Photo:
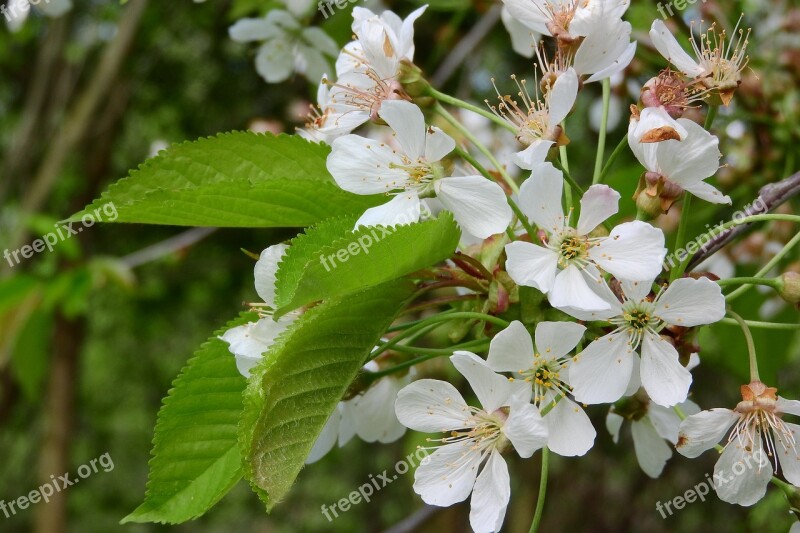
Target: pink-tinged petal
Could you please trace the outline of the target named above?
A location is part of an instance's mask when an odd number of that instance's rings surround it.
[[[800,416],[800,401],[796,400],[789,400],[779,396],[777,402],[777,408],[778,412],[783,413],[791,414],[796,416]]]
[[[535,332],[535,345],[538,353],[545,359],[559,359],[567,354],[575,348],[582,338],[586,328],[585,326],[571,322],[541,322],[537,324]]]
[[[515,396],[510,407],[509,417],[503,427],[502,432],[511,442],[518,454],[523,458],[531,457],[534,452],[546,446],[548,435],[547,426],[536,407],[530,403],[530,398]]]
[[[705,182],[701,181],[691,185],[683,187],[686,191],[699,198],[714,204],[722,204],[731,205],[732,201],[730,197],[722,194],[719,190]]]
[[[536,166],[531,177],[522,184],[519,197],[520,208],[527,217],[543,230],[550,233],[560,231],[564,225],[564,214],[561,204],[563,189],[563,175],[550,162]]]
[[[456,144],[453,138],[448,135],[442,130],[436,127],[431,127],[426,135],[425,157],[428,162],[438,162],[455,149]]]
[[[576,308],[585,311],[602,311],[610,309],[609,303],[595,293],[589,284],[595,285],[592,280],[587,280],[582,271],[574,265],[570,265],[556,276],[553,288],[548,295],[548,301],[556,308]]]
[[[395,409],[398,420],[407,427],[420,432],[429,433],[445,432],[457,429],[461,429],[469,426],[470,409],[461,395],[453,385],[443,381],[427,379],[414,382],[400,390],[395,405]]]
[[[492,450],[475,483],[471,499],[471,506],[469,518],[471,527],[475,533],[489,533],[500,531],[505,515],[511,492],[508,468],[505,461],[497,450]]]
[[[725,299],[718,284],[707,278],[681,278],[673,282],[658,298],[655,303],[655,315],[669,324],[685,327],[694,327],[699,325],[710,324],[721,320],[725,314]]]
[[[726,502],[746,506],[751,506],[763,498],[773,474],[773,468],[768,464],[763,464],[753,451],[747,451],[735,438],[725,449],[716,464],[714,470],[715,488],[720,499]]]
[[[589,256],[599,267],[613,275],[619,279],[629,281],[647,281],[655,279],[661,272],[667,251],[664,246],[665,240],[663,232],[647,223],[639,221],[633,221],[617,225],[608,237],[589,249]]]
[[[382,205],[367,209],[363,215],[357,221],[355,227],[357,229],[362,226],[384,226],[391,227],[399,225],[406,225],[419,221],[421,210],[420,200],[418,196],[415,192],[408,191],[396,194],[392,200]]]
[[[696,77],[704,74],[704,69],[686,53],[672,34],[662,20],[655,20],[651,26],[650,35],[654,45],[661,55],[680,70],[691,77]]]
[[[550,109],[550,120],[551,128],[563,122],[574,106],[577,97],[579,82],[576,72],[573,68],[569,68],[557,78],[550,91],[547,97]]]
[[[622,397],[631,378],[631,374],[635,353],[631,348],[628,336],[623,333],[617,333],[604,336],[592,342],[584,351],[580,353],[570,367],[569,372],[570,383],[574,390],[574,397],[579,402],[587,404],[612,403]]]
[[[776,450],[777,457],[780,464],[783,475],[792,485],[800,486],[800,455],[798,452],[797,446],[800,441],[800,426],[786,422],[786,427],[791,433],[793,441],[789,439],[789,436],[779,432],[773,431],[773,440],[777,443]]]
[[[461,441],[440,447],[432,454],[425,458],[415,472],[415,481],[413,487],[416,493],[420,495],[424,502],[433,505],[446,507],[465,500],[473,489],[482,457],[478,450],[473,449],[471,441]]]
[[[632,422],[632,432],[636,456],[642,470],[651,478],[658,478],[661,474],[666,463],[672,455],[672,451],[670,447],[666,442],[657,432],[648,418],[646,417]]]
[[[305,461],[305,464],[311,464],[319,460],[332,450],[337,441],[341,416],[339,404],[335,409],[324,426],[313,446],[311,451]]]
[[[680,363],[678,353],[672,344],[653,333],[647,332],[644,337],[641,353],[641,363],[640,374],[643,387],[654,402],[665,407],[670,407],[686,400],[692,380],[691,373]]]
[[[544,418],[547,424],[549,433],[547,447],[556,454],[567,457],[581,456],[585,455],[594,443],[596,432],[589,418],[581,407],[568,398],[563,397]]]
[[[462,176],[440,179],[435,182],[435,189],[437,197],[448,210],[452,212],[456,220],[463,229],[470,234],[482,239],[504,232],[512,221],[513,214],[507,200],[507,196],[499,185],[480,176]]]
[[[507,378],[494,372],[487,364],[485,360],[470,352],[462,351],[456,351],[450,359],[454,366],[468,381],[485,411],[491,413],[508,404],[512,392]]]
[[[677,451],[688,458],[695,458],[716,445],[721,441],[728,431],[739,419],[740,415],[730,409],[718,408],[705,411],[689,416],[680,423],[678,440],[676,446]]]
[[[521,241],[516,241],[505,246],[507,256],[506,269],[511,278],[519,285],[533,287],[546,294],[551,290],[554,284],[557,270],[558,256],[555,252],[537,245]]]
[[[271,307],[275,308],[275,282],[279,264],[287,250],[289,246],[282,244],[278,244],[269,247],[262,252],[254,268],[255,288],[262,301]]]
[[[613,189],[605,185],[593,185],[586,192],[581,199],[581,211],[577,227],[577,231],[579,235],[587,235],[599,225],[618,212],[619,206],[620,194]]]
[[[515,153],[512,157],[512,161],[515,165],[524,170],[533,170],[540,165],[545,163],[549,151],[556,142],[540,139],[533,142],[523,151]]]
[[[532,339],[524,325],[520,322],[515,320],[505,329],[499,333],[491,340],[487,362],[488,366],[496,372],[516,372],[532,368],[534,359],[534,348]]]
[[[690,186],[715,174],[719,168],[719,163],[721,156],[719,149],[719,139],[694,121],[682,118],[677,121],[687,130],[688,134],[685,140],[681,141],[672,140],[656,143],[658,162],[663,174],[673,182],[683,187]]]
[[[402,164],[402,160],[388,145],[369,139],[355,135],[346,135],[333,141],[332,150],[327,160],[327,167],[339,187],[349,192],[363,195],[380,194],[399,189],[405,189],[410,180],[407,172],[395,166]]]
[[[403,100],[387,100],[382,103],[379,113],[380,117],[388,124],[395,133],[395,137],[406,155],[413,160],[417,160],[425,155],[426,137],[426,128],[425,121],[422,111],[413,103]]]

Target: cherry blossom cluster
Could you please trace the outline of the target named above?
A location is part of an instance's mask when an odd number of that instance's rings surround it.
[[[624,18],[628,0],[504,0],[503,18],[517,52],[538,58],[539,79],[533,88],[516,79],[516,97],[501,94],[484,115],[516,138],[509,158],[525,179],[519,184],[502,165],[490,173],[449,133],[427,121],[432,117],[454,119],[439,103],[433,108],[416,97],[433,95],[414,63],[414,23],[425,11],[424,6],[403,19],[389,11],[379,14],[358,6],[353,9],[353,40],[338,53],[333,74],[319,73],[318,103],[301,135],[332,146],[326,166],[340,188],[359,195],[385,195],[388,201],[363,213],[354,227],[415,223],[424,209],[451,212],[463,232],[462,252],[468,255],[476,243],[492,243],[498,251],[484,268],[511,281],[489,312],[508,310],[524,288],[541,295],[542,305],[560,311],[561,321],[511,322],[491,335],[486,358],[467,350],[454,350],[449,360],[470,385],[479,402],[471,404],[449,381],[419,379],[413,369],[371,380],[371,386],[342,401],[329,420],[308,460],[309,464],[356,435],[368,442],[393,442],[408,429],[430,434],[430,455],[416,471],[414,489],[428,505],[449,506],[471,497],[470,523],[476,532],[499,531],[511,496],[510,472],[503,455],[514,452],[524,459],[545,448],[561,456],[582,456],[593,447],[597,433],[584,409],[590,405],[611,404],[606,426],[616,441],[623,423],[630,420],[636,455],[645,474],[659,477],[674,447],[689,458],[724,442],[718,468],[728,470],[757,451],[773,458],[773,466],[750,469],[740,480],[717,489],[722,500],[748,506],[761,499],[778,466],[788,482],[800,487],[797,426],[783,421],[782,414],[800,415],[800,402],[783,399],[757,379],[742,387],[742,402],[734,409],[703,411],[689,399],[693,368],[699,362],[692,339],[695,328],[720,321],[726,314],[726,301],[716,278],[702,273],[669,278],[662,270],[667,251],[663,230],[647,222],[690,194],[706,202],[730,204],[732,200],[706,181],[720,169],[719,138],[690,118],[688,111],[730,103],[746,62],[746,33],[731,47],[713,28],[692,43],[697,59],[688,55],[660,19],[654,22],[649,37],[670,66],[643,86],[641,101],[633,108],[626,142],[644,168],[636,198],[638,220],[609,223],[619,212],[620,193],[597,181],[582,193],[556,152],[564,153],[569,142],[564,125],[585,85],[623,73],[638,47]],[[273,306],[275,273],[286,246],[266,249],[254,270],[262,320],[230,330],[224,336],[244,375],[301,312],[274,321],[267,311]],[[265,40],[260,61],[274,61],[285,42],[279,31],[293,26],[286,16],[272,11],[265,22],[240,21],[230,32],[237,40]],[[366,374],[386,369],[379,352],[363,370]],[[272,74],[290,71],[284,53]],[[553,51],[548,58],[538,43],[542,35]],[[305,43],[317,40],[309,28],[300,33]],[[307,56],[309,76],[316,61]]]

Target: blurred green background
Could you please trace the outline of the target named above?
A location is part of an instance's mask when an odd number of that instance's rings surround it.
[[[142,501],[153,428],[162,397],[194,349],[254,298],[251,260],[239,249],[257,252],[294,234],[290,231],[220,230],[201,234],[178,228],[107,224],[96,226],[10,269],[4,261],[0,276],[0,498],[9,501],[107,452],[113,458],[114,470],[97,473],[66,490],[60,503],[40,503],[0,521],[0,531],[76,532],[127,531],[387,531],[468,531],[468,505],[428,510],[410,488],[414,477],[409,473],[329,524],[320,511],[413,451],[421,436],[410,434],[394,445],[380,446],[353,441],[302,472],[291,497],[268,516],[244,482],[203,518],[177,527],[117,524]],[[231,42],[226,30],[238,17],[258,15],[276,3],[251,0],[112,2],[76,0],[74,10],[56,20],[32,13],[16,33],[0,27],[0,248],[7,249],[22,232],[26,242],[46,233],[156,151],[170,144],[239,128],[293,132],[316,91],[302,76],[280,85],[266,85],[253,68],[254,47]],[[605,406],[589,408],[599,436],[586,458],[554,458],[543,531],[742,531],[785,532],[793,522],[781,492],[774,490],[750,510],[721,503],[713,494],[665,520],[656,512],[656,502],[669,500],[698,484],[713,470],[713,452],[696,460],[674,457],[659,480],[651,480],[638,468],[627,425],[617,446],[604,430]],[[731,25],[741,12],[753,33],[749,49],[750,67],[733,105],[714,124],[728,165],[717,174],[718,183],[735,200],[732,208],[704,205],[694,213],[692,236],[725,219],[755,197],[760,186],[798,171],[797,148],[800,137],[800,6],[790,1],[706,1],[682,12],[686,21],[701,18]],[[480,21],[499,15],[492,1],[439,1],[417,23],[417,64],[451,94],[476,102],[494,98],[490,77],[510,92],[510,73],[533,78],[531,62],[511,52],[508,34],[497,21],[468,56],[453,59],[452,52]],[[694,400],[704,408],[735,405],[740,384],[747,380],[747,357],[739,330],[719,324],[702,332],[702,365],[695,371]],[[615,107],[609,152],[627,130],[627,107],[638,99],[639,86],[666,65],[646,42],[649,25],[658,15],[655,1],[637,0],[627,15],[641,48],[625,79],[614,85]],[[800,396],[800,339],[796,333],[755,332],[764,379],[790,398]],[[572,174],[585,183],[593,168],[596,134],[584,119],[600,101],[600,86],[587,86],[567,127]],[[769,259],[770,246],[788,241],[797,229],[776,224],[763,226],[725,253],[741,275],[752,274]],[[512,463],[512,500],[503,530],[528,531],[540,472],[537,459]],[[753,289],[735,307],[747,318],[797,323],[798,312]],[[642,170],[628,152],[616,164],[609,183],[630,199]],[[350,38],[350,7],[319,23],[342,45]],[[422,370],[425,375],[453,375],[437,360]],[[385,3],[403,16],[416,7],[413,1]],[[677,212],[657,222],[674,232]],[[429,338],[426,342],[443,347],[446,339]],[[625,202],[627,216],[633,215],[633,202]],[[129,46],[118,46],[125,35],[131,35]],[[782,208],[797,214],[797,203]]]

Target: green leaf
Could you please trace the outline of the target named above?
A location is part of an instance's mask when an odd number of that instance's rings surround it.
[[[175,381],[158,414],[145,501],[121,522],[138,522],[181,523],[202,515],[225,495],[241,477],[241,458],[237,442],[237,425],[243,409],[242,394],[247,383],[237,370],[235,359],[228,350],[228,345],[217,337],[229,328],[257,319],[257,315],[244,314],[220,330],[198,350]]]
[[[451,214],[445,211],[439,218],[415,224],[399,226],[393,228],[363,227],[355,232],[347,231],[340,238],[310,254],[304,248],[303,253],[294,254],[291,247],[279,266],[277,289],[278,316],[306,304],[326,298],[343,295],[395,279],[433,265],[450,257],[457,247],[461,233]]]
[[[254,372],[245,393],[245,408],[240,427],[240,443],[244,460],[244,475],[270,510],[288,493],[326,422],[382,335],[414,292],[414,285],[407,281],[394,281],[342,299],[329,300],[309,310],[280,338]]]
[[[86,215],[103,222],[125,222],[190,226],[239,227],[305,227],[330,217],[363,213],[366,209],[385,201],[383,196],[359,196],[342,190],[335,184],[326,168],[326,160],[331,148],[324,145],[312,143],[296,136],[259,134],[251,132],[233,132],[176,145],[147,161],[125,178],[112,185],[99,199],[71,218],[75,221]]]

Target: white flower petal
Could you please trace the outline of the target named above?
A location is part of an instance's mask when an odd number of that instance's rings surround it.
[[[690,193],[695,196],[711,203],[718,204],[724,204],[731,205],[732,201],[730,197],[722,194],[719,190],[705,182],[702,181],[689,185],[682,187]]]
[[[366,195],[386,193],[398,189],[405,189],[410,179],[408,173],[395,165],[402,165],[403,161],[388,145],[356,135],[346,135],[336,139],[332,144],[332,150],[327,159],[327,167],[336,182],[342,189],[357,194]]]
[[[715,481],[715,488],[720,499],[726,502],[746,506],[753,505],[764,497],[768,485],[773,475],[773,469],[768,466],[761,466],[752,451],[748,452],[734,440],[725,449],[714,467]],[[720,482],[723,478],[726,482]]]
[[[304,464],[311,464],[317,461],[323,457],[333,448],[337,441],[341,416],[338,404],[324,426]]]
[[[667,251],[664,245],[665,240],[663,231],[639,220],[621,224],[615,227],[609,236],[593,247],[589,249],[589,256],[599,267],[620,279],[630,281],[646,281],[655,279],[661,271]]]
[[[684,126],[671,117],[663,106],[655,108],[649,107],[642,110],[638,121],[634,120],[634,126],[631,138],[635,142],[643,142],[648,143],[663,140],[659,135],[655,139],[651,139],[647,136],[655,131],[662,131],[675,130],[671,132],[678,135],[681,141],[687,137],[688,133]]]
[[[725,299],[718,284],[707,278],[682,278],[674,281],[658,298],[655,303],[655,315],[669,324],[685,327],[692,327],[717,322],[725,316]]]
[[[563,122],[574,106],[577,96],[579,84],[577,74],[573,68],[569,68],[557,78],[550,91],[547,98],[549,104],[550,120],[551,128]]]
[[[777,408],[778,412],[791,414],[796,416],[800,416],[800,401],[796,400],[789,400],[782,397],[778,396],[777,404]]]
[[[247,18],[239,20],[228,29],[229,37],[233,40],[242,43],[256,41],[262,41],[274,38],[284,33],[280,29],[265,18]]]
[[[489,457],[475,483],[471,499],[471,506],[469,518],[471,527],[475,533],[489,533],[500,531],[505,515],[511,492],[508,468],[505,461],[497,450],[491,450]]]
[[[563,189],[563,175],[549,162],[536,167],[531,177],[522,184],[519,199],[520,208],[527,217],[542,229],[550,233],[560,231],[564,224],[564,212],[561,204]]]
[[[483,359],[470,352],[462,351],[457,351],[449,358],[456,368],[468,381],[485,411],[491,413],[508,404],[511,393],[509,382],[507,378],[494,372]]]
[[[653,426],[661,437],[675,445],[678,441],[681,420],[673,408],[669,408],[658,405],[654,403],[650,403],[647,414]],[[679,405],[683,408],[689,402],[685,402]]]
[[[669,140],[656,144],[658,161],[662,174],[681,187],[690,186],[715,174],[719,168],[719,163],[721,156],[719,149],[719,139],[692,120],[681,118],[677,120],[688,132],[687,137],[683,141]]]
[[[507,197],[499,185],[480,176],[463,176],[440,179],[435,182],[435,188],[437,197],[447,209],[452,212],[456,220],[463,229],[472,235],[484,239],[496,234],[504,232],[514,216],[507,201]]]
[[[545,162],[550,149],[555,143],[554,141],[539,139],[530,144],[525,150],[516,153],[512,155],[512,161],[515,165],[524,170],[533,170]]]
[[[548,295],[548,301],[556,308],[576,308],[585,311],[603,311],[611,308],[609,303],[595,293],[591,287],[595,284],[594,280],[587,280],[583,272],[574,265],[570,264],[557,275],[552,289]]]
[[[482,457],[478,450],[472,449],[471,441],[461,441],[440,447],[432,454],[423,459],[415,474],[414,490],[427,504],[445,507],[465,500],[473,489]]]
[[[280,38],[275,38],[267,41],[260,47],[255,59],[256,69],[263,79],[269,83],[279,83],[288,79],[294,70],[295,61],[293,52],[288,41]]]
[[[609,64],[588,77],[583,83],[586,84],[614,77],[628,67],[635,56],[638,42],[634,41],[629,43],[625,49]]]
[[[511,278],[519,285],[533,287],[546,294],[551,290],[555,282],[557,270],[558,254],[550,250],[537,245],[521,241],[516,241],[505,246],[507,256],[506,269]]]
[[[588,404],[609,403],[615,402],[623,395],[631,378],[634,353],[630,346],[628,336],[621,333],[607,335],[596,340],[584,349],[570,367],[569,372],[570,383],[574,390],[574,397],[579,402]]]
[[[436,162],[442,159],[455,149],[456,144],[454,139],[448,135],[442,130],[436,127],[431,127],[426,135],[425,158],[428,162]]]
[[[688,458],[695,458],[721,441],[730,428],[741,416],[730,409],[717,408],[701,412],[690,416],[681,422],[678,440],[676,447],[677,451]]]
[[[487,365],[496,372],[517,372],[531,368],[534,360],[534,346],[530,335],[522,323],[515,320],[505,329],[497,334],[491,341],[487,361]]]
[[[547,13],[547,0],[503,0],[503,2],[513,18],[522,24],[542,35],[552,35],[547,26],[549,19]]]
[[[654,402],[665,407],[670,407],[686,400],[692,380],[691,374],[685,367],[680,364],[678,352],[672,344],[653,333],[647,332],[644,337],[641,353],[641,365],[640,374],[643,387]]]
[[[704,74],[704,69],[683,50],[678,42],[666,26],[662,20],[655,20],[651,26],[650,35],[654,45],[661,55],[680,70],[691,77],[696,77]]]
[[[653,280],[649,280],[647,281],[621,281],[621,284],[623,292],[628,299],[635,302],[640,302],[648,296],[652,290],[653,284]]]
[[[395,405],[395,409],[398,420],[407,427],[414,430],[426,433],[446,432],[456,429],[463,429],[469,425],[470,410],[463,398],[454,386],[447,382],[429,379],[423,379],[410,384],[399,391]]]
[[[581,210],[577,228],[578,235],[587,235],[599,225],[618,212],[619,206],[620,194],[613,189],[605,185],[593,185],[586,192],[580,200]]]
[[[789,441],[786,436],[773,431],[774,441],[777,443],[776,450],[777,457],[784,477],[794,486],[800,486],[800,456],[797,449],[797,443],[800,443],[800,426],[786,422],[786,426],[791,433],[794,440],[794,444]]]
[[[275,288],[276,276],[280,262],[289,247],[284,244],[277,244],[269,247],[262,252],[254,268],[255,288],[262,301],[271,307],[275,308]]]
[[[395,133],[395,137],[406,155],[414,161],[425,156],[426,136],[426,127],[423,112],[414,104],[404,100],[386,100],[381,105],[379,115],[391,128]]]
[[[544,418],[548,428],[549,436],[546,444],[550,450],[559,455],[568,457],[585,455],[594,443],[596,432],[588,416],[582,408],[568,398],[563,397]]]
[[[647,417],[632,422],[632,432],[636,456],[640,466],[647,475],[652,478],[658,478],[661,474],[666,463],[672,455],[672,451],[668,444],[661,438]]]
[[[625,419],[621,416],[613,412],[609,411],[609,412],[606,418],[606,428],[611,436],[614,443],[618,445],[619,439],[620,431]]]
[[[538,353],[546,359],[559,359],[567,354],[577,346],[586,330],[585,326],[576,323],[568,322],[541,322],[537,324],[535,332],[535,345]]]
[[[586,311],[580,308],[567,306],[559,307],[560,310],[580,320],[587,321],[596,321],[607,320],[621,314],[622,310],[620,302],[608,286],[604,279],[599,275],[599,271],[593,265],[588,265],[585,270],[586,277],[587,281],[594,292],[608,304],[608,308],[601,311]]]
[[[515,396],[510,409],[509,417],[503,427],[502,432],[511,442],[520,457],[525,458],[531,457],[534,452],[544,447],[547,441],[548,435],[547,426],[536,407],[530,403],[530,398]]]
[[[385,226],[390,227],[400,225],[405,225],[419,221],[421,210],[420,200],[416,192],[410,191],[395,194],[394,198],[385,204],[367,209],[363,215],[357,221],[355,227],[356,229],[362,226]]]
[[[504,26],[510,35],[513,49],[516,53],[528,58],[532,58],[535,54],[535,47],[538,43],[540,39],[539,35],[513,17],[505,5],[501,12],[501,19]]]
[[[367,442],[374,442],[389,443],[398,440],[405,432],[405,427],[398,420],[395,411],[395,404],[402,382],[394,377],[384,377],[373,384],[363,395],[357,396],[349,401],[355,417],[356,432],[361,439]]]

